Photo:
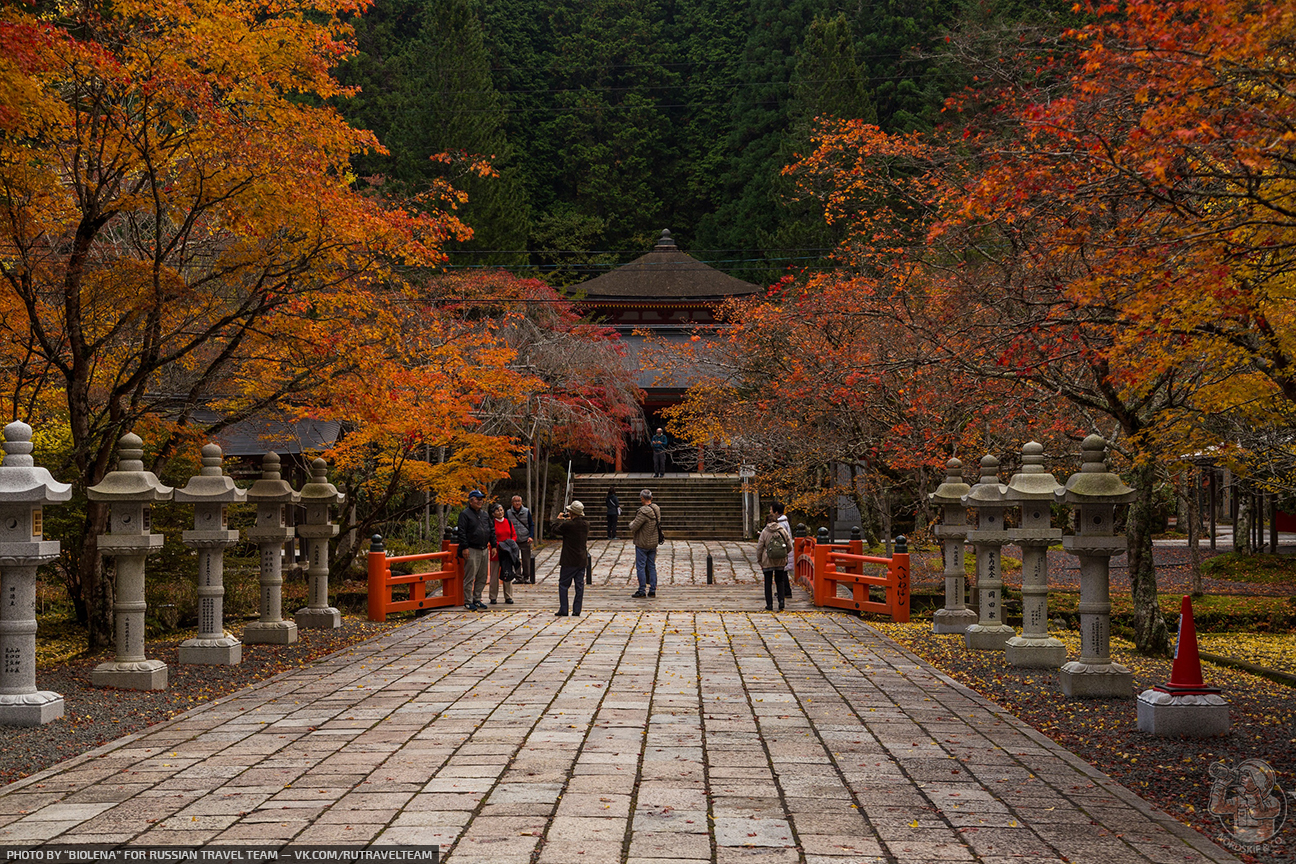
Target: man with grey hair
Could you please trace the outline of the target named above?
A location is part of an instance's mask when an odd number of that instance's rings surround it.
[[[661,515],[660,508],[652,501],[653,493],[648,489],[643,489],[640,493],[641,506],[629,526],[635,548],[636,566],[639,588],[631,597],[638,598],[655,597],[657,582],[655,559],[660,540]]]

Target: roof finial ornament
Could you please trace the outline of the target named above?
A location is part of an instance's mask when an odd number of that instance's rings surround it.
[[[663,229],[660,237],[656,245],[658,247],[673,247],[676,245],[669,229]]]

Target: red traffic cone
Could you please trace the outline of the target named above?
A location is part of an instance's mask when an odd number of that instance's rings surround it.
[[[1152,689],[1174,695],[1219,693],[1221,689],[1204,686],[1194,624],[1190,597],[1184,596],[1182,600],[1180,621],[1170,682]]]

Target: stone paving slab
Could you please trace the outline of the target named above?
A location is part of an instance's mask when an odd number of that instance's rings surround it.
[[[838,614],[673,610],[596,611],[579,618],[557,618],[547,611],[441,612],[0,789],[0,843],[97,842],[142,844],[249,843],[441,844],[451,863],[702,862],[919,862],[984,861],[1220,862],[1237,860],[1036,732],[901,649],[853,617]]]

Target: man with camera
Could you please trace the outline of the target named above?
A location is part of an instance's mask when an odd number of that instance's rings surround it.
[[[563,540],[559,563],[559,610],[554,614],[559,617],[567,616],[569,592],[574,583],[575,590],[571,610],[572,616],[580,616],[586,567],[588,558],[587,543],[589,531],[589,524],[584,515],[584,505],[574,500],[560,516],[552,531]]]

